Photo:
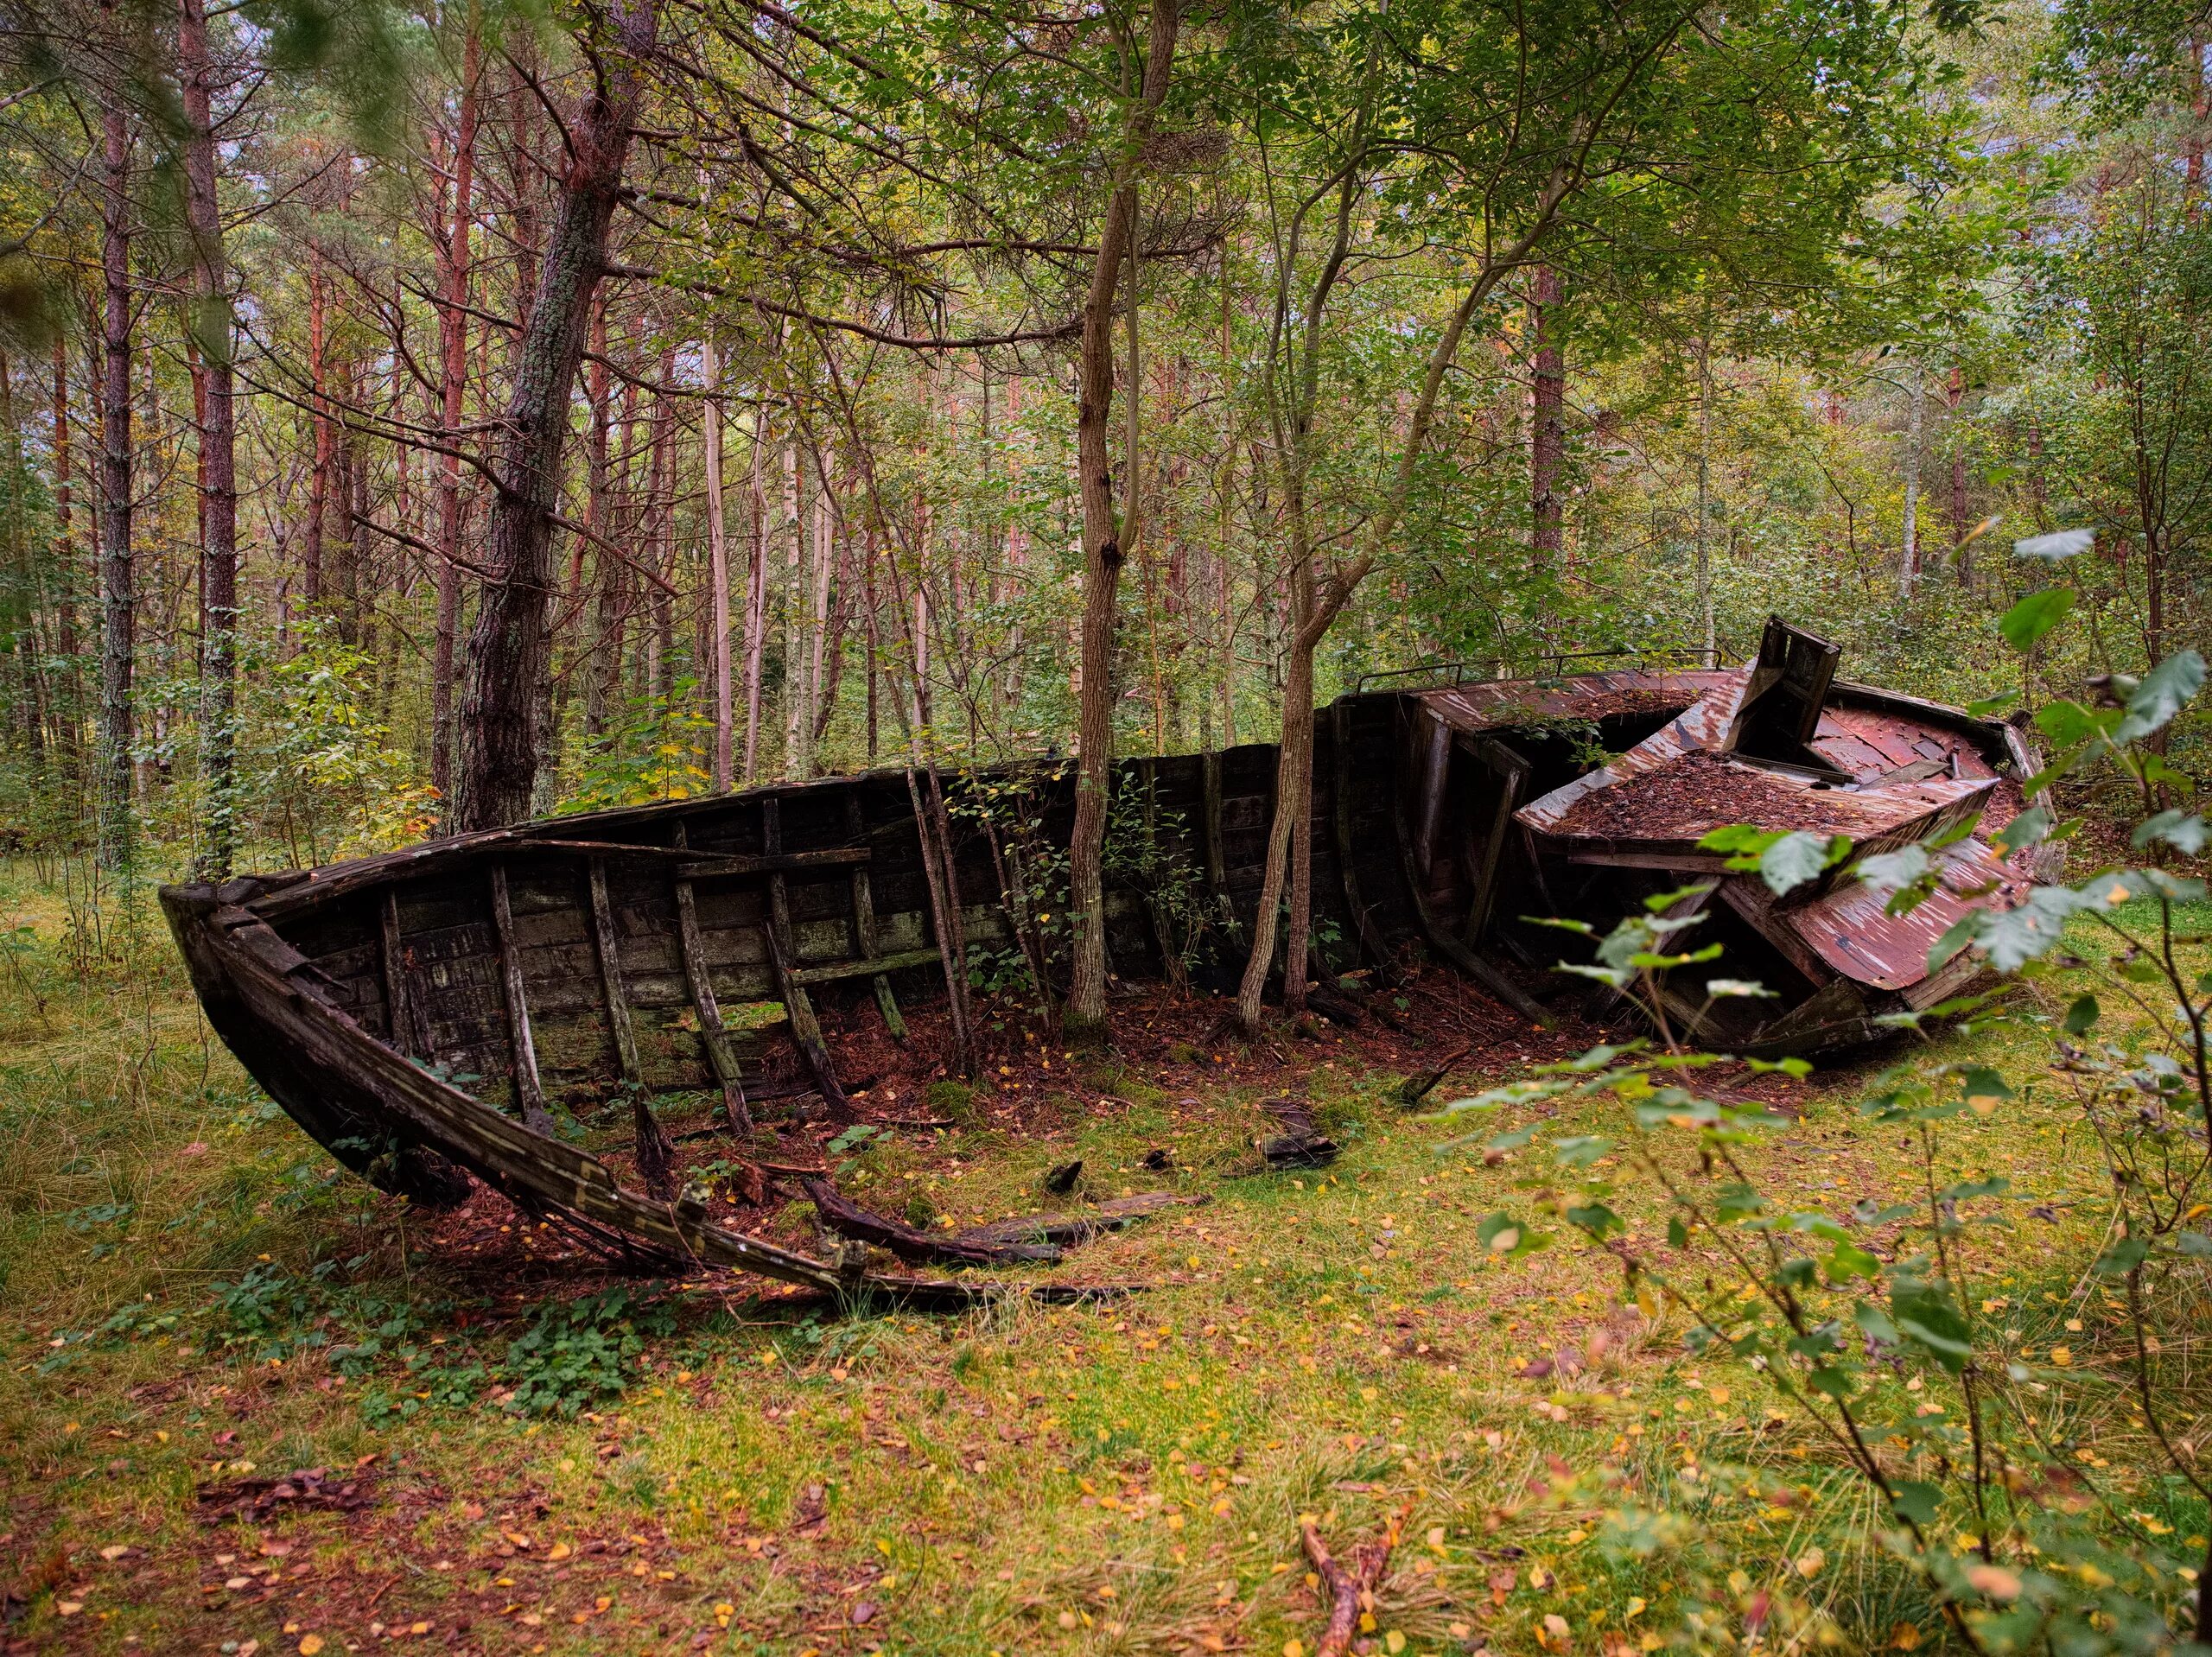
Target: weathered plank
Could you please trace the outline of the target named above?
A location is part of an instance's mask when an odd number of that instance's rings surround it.
[[[1465,929],[1465,939],[1471,947],[1478,946],[1489,929],[1503,850],[1531,769],[1530,764],[1503,744],[1485,736],[1471,744],[1479,759],[1498,778],[1500,796],[1487,836]]]
[[[535,1132],[550,1135],[555,1130],[552,1120],[545,1107],[531,1032],[526,988],[519,949],[515,940],[506,867],[495,860],[490,867],[490,886],[494,931],[498,940],[507,1017],[515,1097],[524,1123]]]
[[[873,961],[880,956],[880,951],[869,868],[863,863],[855,865],[849,876],[853,943],[861,957]],[[873,994],[887,1030],[894,1039],[903,1042],[907,1038],[907,1027],[888,979],[883,969],[873,974]],[[863,838],[863,820],[857,787],[848,786],[845,798],[847,833],[856,844]]]
[[[770,958],[794,1039],[833,1120],[845,1124],[856,1118],[836,1076],[810,996],[794,975],[789,898],[784,876],[779,873],[768,876],[769,912],[766,932]],[[761,800],[764,847],[772,856],[779,849],[781,839],[780,799],[772,793]]]
[[[608,1028],[624,1081],[635,1086],[642,1080],[632,1017],[623,979],[619,943],[614,928],[603,859],[593,858],[588,865],[588,881],[592,920],[603,989]]]
[[[388,1038],[394,1050],[410,1057],[426,1058],[433,1057],[407,978],[404,942],[399,926],[396,888],[388,886],[381,894],[379,950],[386,1007]]]
[[[1339,698],[1332,707],[1332,746],[1333,750],[1332,807],[1334,832],[1341,884],[1349,918],[1365,953],[1386,984],[1395,986],[1402,979],[1394,956],[1362,897],[1356,870],[1351,803],[1352,765],[1350,736],[1350,708],[1346,699]]]
[[[738,1063],[730,1046],[709,976],[701,938],[692,882],[680,873],[673,882],[683,969],[711,1073],[719,1086],[733,1131],[749,1135],[755,1128],[743,1092]],[[680,821],[674,827],[679,845],[685,831]]]

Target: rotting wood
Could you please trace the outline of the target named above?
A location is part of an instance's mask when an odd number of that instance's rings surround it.
[[[938,963],[939,956],[936,948],[923,948],[880,956],[792,968],[790,975],[794,985],[804,987],[842,981],[862,976],[874,976],[883,985],[878,998],[889,994],[887,973]],[[894,1000],[886,1018],[887,1027],[899,1014]],[[901,1019],[892,1033],[903,1038],[906,1028]]]
[[[399,924],[396,887],[388,886],[382,892],[378,914],[380,962],[386,1003],[388,1028],[392,1046],[407,1056],[426,1059],[431,1057],[426,1022],[408,983],[404,945]]]
[[[622,975],[619,948],[607,882],[605,859],[594,857],[588,865],[588,885],[594,936],[611,1036],[623,1081],[633,1086],[641,1085],[643,1078],[631,1009]]]
[[[1447,1055],[1440,1066],[1409,1075],[1397,1090],[1397,1099],[1402,1107],[1411,1108],[1419,1105],[1445,1078],[1452,1068],[1472,1051],[1472,1044],[1466,1044]]]
[[[1125,1229],[1140,1220],[1173,1208],[1202,1206],[1211,1200],[1206,1195],[1154,1191],[1103,1201],[1089,1210],[1076,1214],[1043,1214],[1014,1216],[967,1228],[953,1235],[960,1241],[982,1244],[1038,1243],[1052,1245],[1064,1249],[1076,1247],[1101,1235]]]
[[[1533,1024],[1543,1028],[1552,1022],[1548,1013],[1500,970],[1455,938],[1433,914],[1421,886],[1407,833],[1402,802],[1394,811],[1402,873],[1411,903],[1427,941],[1446,960]]]
[[[491,901],[495,933],[501,962],[515,1095],[524,1122],[535,1132],[551,1135],[555,1125],[544,1102],[530,1019],[524,976],[512,913],[507,873],[505,864],[493,862],[490,870]]]
[[[880,954],[870,873],[864,861],[854,865],[849,879],[854,946],[863,961],[878,963]],[[872,975],[872,988],[880,1015],[890,1036],[902,1044],[908,1039],[908,1030],[887,973],[893,968],[881,962]],[[848,836],[857,844],[863,839],[863,818],[857,789],[849,785],[844,793]],[[934,952],[916,952],[925,963]]]
[[[633,1157],[648,1194],[664,1201],[674,1196],[674,1143],[653,1111],[639,1061],[607,883],[605,859],[594,857],[588,861],[587,880],[594,944],[611,1037],[616,1051],[622,1082],[631,1098],[633,1120]]]
[[[1333,752],[1332,815],[1340,879],[1348,915],[1363,949],[1387,985],[1395,986],[1402,980],[1395,956],[1362,898],[1357,872],[1351,796],[1353,772],[1350,737],[1350,705],[1341,696],[1332,707],[1332,746]]]
[[[400,879],[427,862],[446,869],[473,857],[547,854],[575,857],[601,856],[690,865],[695,876],[743,876],[861,865],[873,854],[868,847],[817,848],[792,854],[783,859],[700,852],[677,846],[573,839],[537,834],[525,825],[442,841],[319,870],[289,873],[292,879],[267,878],[268,894],[256,900],[256,911],[271,921],[329,903],[334,899]]]
[[[975,1074],[976,1062],[969,1022],[963,915],[957,890],[957,874],[949,843],[944,837],[943,797],[933,767],[927,772],[931,790],[925,803],[922,771],[909,766],[905,774],[915,812],[918,835],[956,1051],[956,1067],[967,1076]]]
[[[1383,1579],[1408,1509],[1402,1507],[1390,1514],[1379,1538],[1354,1547],[1352,1569],[1348,1571],[1332,1556],[1320,1537],[1316,1521],[1309,1516],[1301,1520],[1301,1540],[1306,1555],[1327,1592],[1331,1609],[1329,1619],[1314,1651],[1314,1657],[1346,1657],[1363,1613],[1374,1613],[1376,1591]]]
[[[1463,936],[1471,949],[1478,948],[1491,925],[1497,879],[1503,863],[1503,851],[1531,765],[1494,739],[1482,738],[1477,750],[1485,764],[1498,778],[1500,797],[1484,845],[1482,864],[1478,875]]]
[[[1320,1130],[1311,1104],[1285,1096],[1261,1101],[1261,1108],[1285,1130],[1281,1133],[1262,1140],[1258,1148],[1269,1168],[1319,1168],[1335,1161],[1341,1148]]]
[[[711,983],[696,915],[696,898],[691,881],[679,872],[673,882],[680,958],[709,1065],[720,1089],[731,1130],[741,1135],[750,1136],[756,1129],[743,1089],[741,1074]],[[679,846],[684,838],[683,824],[677,822],[674,831]]]
[[[793,1037],[831,1121],[843,1127],[857,1118],[836,1076],[810,998],[794,975],[794,957],[788,892],[783,873],[768,876],[768,913],[764,930],[770,960]],[[781,799],[771,793],[761,800],[764,849],[772,856],[781,849]]]
[[[958,1266],[981,1266],[1056,1261],[1062,1256],[1059,1248],[1046,1243],[968,1241],[955,1236],[928,1234],[903,1222],[874,1213],[854,1202],[825,1178],[803,1178],[801,1187],[815,1206],[825,1226],[838,1235],[887,1249],[908,1262]]]
[[[1226,917],[1230,913],[1223,818],[1224,809],[1223,759],[1219,751],[1209,751],[1201,757],[1202,808],[1206,885]]]

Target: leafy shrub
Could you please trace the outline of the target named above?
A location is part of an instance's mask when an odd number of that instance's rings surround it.
[[[2212,1483],[2198,1463],[2189,1362],[2212,1293],[2212,1241],[2199,1223],[2212,1207],[2211,973],[2184,963],[2176,944],[2203,940],[2177,924],[2204,905],[2206,886],[2169,867],[2212,846],[2204,818],[2166,802],[2195,790],[2163,751],[2168,729],[2203,687],[2205,663],[2185,650],[2138,678],[2104,680],[2089,700],[2046,702],[2035,722],[2059,752],[2043,776],[2022,780],[2028,798],[2070,772],[2108,764],[2139,806],[2132,846],[2145,866],[2105,870],[2076,885],[2037,884],[2007,909],[1969,911],[1930,949],[1930,971],[1968,947],[2031,990],[2059,972],[2086,974],[2139,1017],[2114,1032],[2096,994],[1966,997],[1889,1020],[1904,1030],[1957,1019],[2024,1028],[2046,1044],[2050,1073],[2082,1120],[2111,1209],[2104,1242],[2077,1292],[2101,1304],[2109,1365],[2075,1366],[2067,1336],[1984,1276],[2018,1251],[1968,1247],[1981,1227],[2010,1228],[2018,1201],[2005,1177],[1953,1178],[1944,1126],[2019,1108],[2017,1090],[1987,1064],[1936,1055],[1894,1066],[1858,1107],[1869,1127],[1911,1147],[1914,1197],[1886,1207],[1866,1200],[1842,1215],[1802,1211],[1764,1188],[1746,1150],[1787,1122],[1758,1103],[1703,1097],[1694,1079],[1718,1056],[1682,1051],[1668,1027],[1657,988],[1665,974],[1718,953],[1678,947],[1665,893],[1598,944],[1598,963],[1570,968],[1644,1000],[1662,1043],[1604,1046],[1446,1111],[1582,1101],[1612,1108],[1618,1132],[1563,1134],[1541,1121],[1490,1140],[1500,1153],[1546,1136],[1560,1177],[1539,1207],[1616,1256],[1635,1301],[1655,1320],[1663,1301],[1689,1317],[1688,1349],[1755,1369],[1871,1495],[1879,1539],[1962,1647],[1974,1652],[2145,1653],[2212,1643],[2212,1603],[2187,1585],[2212,1571]],[[1777,1640],[1828,1641],[1837,1632],[1813,1601],[1760,1590],[1714,1565],[1683,1612],[1693,1647],[1719,1617],[1757,1616]],[[1783,896],[1850,854],[1848,843],[1730,829],[1707,842]],[[1855,863],[1848,873],[1904,915],[1932,896],[1958,831]],[[1695,1546],[1694,1493],[1643,1508],[1621,1497],[1605,1536],[1624,1554]],[[2104,1466],[2079,1440],[2080,1424],[2125,1400],[2159,1467],[2145,1480]],[[1624,1168],[1662,1203],[1670,1251],[1698,1250],[1699,1262],[1669,1260],[1640,1241],[1611,1204]],[[1535,1216],[1498,1212],[1478,1228],[1492,1252],[1521,1256],[1552,1241]],[[2005,619],[2006,640],[2024,652],[2065,615],[2067,606],[2042,594]],[[2048,811],[2030,809],[1994,838],[2012,854],[2060,832]],[[2110,947],[2100,962],[2066,948],[2069,922],[2099,930]],[[1759,986],[1714,979],[1708,994],[1759,994]],[[1728,1546],[1714,1535],[1705,1552],[1725,1565]]]
[[[647,1336],[663,1336],[673,1330],[673,1315],[649,1287],[642,1295],[618,1287],[573,1302],[548,1302],[539,1308],[533,1325],[511,1343],[495,1377],[509,1389],[505,1407],[520,1413],[574,1415],[602,1398],[620,1393],[630,1382]]]

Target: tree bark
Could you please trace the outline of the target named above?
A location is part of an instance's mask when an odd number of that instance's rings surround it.
[[[118,88],[103,86],[100,111],[105,175],[102,200],[103,370],[100,415],[101,463],[101,586],[102,658],[97,840],[99,861],[108,869],[125,868],[133,860],[133,683],[136,600],[132,542],[132,297],[130,273],[131,138]]]
[[[196,308],[193,331],[201,359],[205,409],[198,441],[201,478],[202,573],[201,735],[204,797],[200,877],[213,883],[229,878],[235,850],[234,710],[238,618],[233,331],[219,200],[212,103],[214,79],[204,0],[179,0],[178,53],[184,115],[186,204]]]
[[[443,306],[441,316],[441,419],[447,453],[442,456],[438,502],[438,562],[432,680],[432,781],[441,802],[452,797],[454,753],[454,676],[460,610],[462,507],[460,444],[467,373],[467,323],[474,160],[478,130],[481,46],[473,5],[464,48],[462,83],[454,155],[454,182],[443,259]]]
[[[764,478],[767,438],[766,408],[755,411],[747,492],[749,539],[746,623],[746,655],[745,670],[746,723],[742,778],[749,784],[756,776],[761,708],[767,581],[766,508]]]
[[[493,468],[498,487],[488,524],[486,588],[469,648],[461,733],[461,767],[450,820],[461,831],[499,826],[528,814],[543,738],[539,688],[546,675],[552,520],[558,496],[570,397],[593,297],[604,270],[609,230],[642,90],[642,62],[656,47],[658,0],[613,0],[605,15],[611,49],[600,52],[596,83],[571,134],[555,216],[517,354],[514,380]]]
[[[60,575],[55,597],[55,649],[63,664],[56,719],[60,761],[73,788],[81,786],[82,712],[81,677],[77,663],[78,648],[76,599],[80,566],[73,533],[72,439],[68,400],[67,343],[58,331],[52,345],[52,416],[55,559]]]
[[[334,431],[327,398],[327,283],[320,251],[310,244],[307,282],[308,302],[308,362],[313,454],[308,510],[302,548],[301,603],[308,609],[319,607],[322,599],[323,551],[334,449]]]
[[[1557,576],[1563,537],[1563,505],[1557,493],[1565,454],[1565,366],[1560,308],[1563,295],[1561,281],[1555,269],[1545,264],[1534,271],[1529,304],[1532,378],[1531,484],[1532,549],[1538,573]]]
[[[1119,283],[1134,221],[1134,181],[1140,152],[1168,89],[1179,22],[1178,0],[1154,0],[1140,98],[1131,114],[1103,220],[1082,319],[1077,430],[1084,574],[1076,809],[1070,854],[1072,971],[1063,1032],[1070,1041],[1103,1041],[1106,1025],[1106,960],[1102,859],[1112,780],[1113,664],[1116,606],[1124,553],[1122,524],[1116,514],[1108,442],[1116,363],[1112,327]]]
[[[702,340],[701,353],[705,389],[704,424],[706,511],[709,529],[714,734],[711,779],[715,792],[726,792],[732,788],[734,736],[727,522],[723,491],[723,431],[720,397],[721,365],[716,344],[710,331]]]

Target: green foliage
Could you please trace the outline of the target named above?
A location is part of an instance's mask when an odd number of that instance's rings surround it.
[[[1845,1216],[1791,1211],[1764,1191],[1745,1151],[1783,1121],[1761,1104],[1700,1096],[1685,1081],[1713,1056],[1630,1044],[1543,1067],[1535,1078],[1446,1106],[1448,1113],[1602,1100],[1624,1133],[1561,1135],[1540,1119],[1489,1141],[1494,1153],[1547,1140],[1559,1184],[1543,1201],[1590,1243],[1617,1258],[1632,1297],[1653,1317],[1663,1301],[1688,1313],[1691,1349],[1758,1369],[1855,1472],[1878,1502],[1883,1542],[1916,1571],[1959,1641],[1980,1652],[2142,1653],[2170,1649],[2187,1606],[2174,1587],[2212,1564],[2177,1552],[2172,1522],[2113,1524],[2082,1461],[2041,1425],[2053,1404],[2131,1387],[2166,1461],[2169,1496],[2200,1527],[2209,1516],[2190,1447],[2175,1444],[2182,1378],[2171,1353],[2212,1286],[2212,1244],[2196,1224],[2212,1205],[2212,1166],[2202,1149],[2212,1125],[2212,972],[2192,977],[2173,949],[2177,911],[2205,901],[2202,881],[2152,867],[2105,871],[2076,886],[2037,885],[2009,909],[1973,911],[1935,948],[1930,964],[1971,946],[2002,974],[2041,976],[2076,918],[2106,930],[2117,948],[2098,975],[2147,1015],[2129,1037],[2098,1038],[2099,999],[2079,994],[2060,1015],[2028,1001],[1994,1013],[1961,1005],[1932,1013],[2017,1024],[2048,1041],[2052,1075],[2075,1099],[2113,1196],[2113,1227],[2093,1272],[2125,1292],[2119,1374],[2077,1374],[2063,1336],[2037,1366],[2003,1325],[2011,1302],[1974,1284],[1967,1232],[2012,1226],[2021,1204],[2006,1176],[1945,1177],[1944,1125],[2011,1108],[2022,1093],[1990,1064],[1929,1057],[1894,1066],[1859,1107],[1870,1130],[1912,1147],[1923,1197],[1882,1208],[1864,1201]],[[2045,727],[2071,742],[2053,775],[2104,761],[2121,774],[2145,806],[2138,848],[2202,846],[2202,822],[2174,809],[2150,809],[2169,778],[2150,746],[2202,688],[2202,661],[2183,651],[2136,680],[2109,682],[2097,703],[2053,703]],[[1658,976],[1691,962],[1656,918],[1634,916],[1599,945],[1600,967],[1568,966],[1643,998],[1663,1036]],[[1779,839],[1742,829],[1707,841],[1783,892],[1839,861],[1840,849],[1815,841],[1770,869]],[[1667,1206],[1669,1260],[1634,1238],[1612,1207],[1619,1165]],[[1933,863],[1934,841],[1853,871],[1878,892],[1904,894]],[[2064,621],[2068,606],[2048,603],[2003,624],[2007,640],[2024,649]],[[1540,1240],[1526,1222],[1501,1211],[1478,1231],[1493,1251],[1518,1254]],[[2051,829],[2047,816],[2018,837],[2024,848]],[[1652,898],[1653,917],[1682,894]]]
[[[619,1394],[629,1384],[647,1338],[668,1335],[675,1327],[672,1311],[652,1287],[637,1292],[619,1286],[575,1301],[550,1301],[541,1305],[531,1326],[511,1342],[493,1377],[506,1389],[503,1406],[517,1413],[573,1415],[605,1397]]]

